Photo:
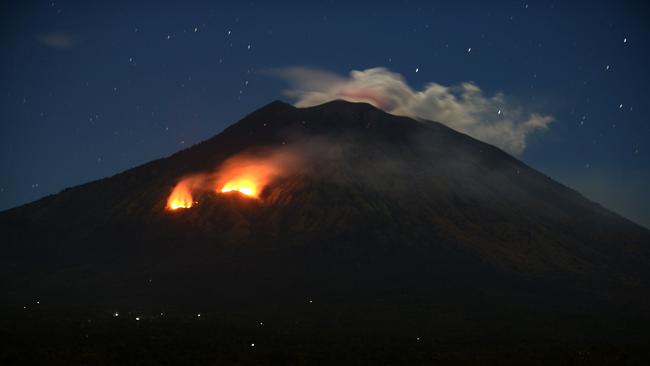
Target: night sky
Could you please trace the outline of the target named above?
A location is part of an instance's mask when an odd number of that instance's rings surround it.
[[[1,4],[2,17],[0,159],[0,210],[17,206],[75,185],[105,177],[170,154],[211,137],[259,107],[277,99],[296,103],[295,81],[287,70],[303,70],[349,78],[351,71],[382,67],[402,77],[416,92],[431,83],[450,86],[472,81],[487,98],[503,92],[512,106],[553,118],[546,128],[526,135],[526,146],[515,155],[533,167],[636,222],[650,227],[650,74],[650,13],[642,1],[576,2],[401,1],[393,2],[286,2],[254,1],[200,3],[168,2],[21,1]]]

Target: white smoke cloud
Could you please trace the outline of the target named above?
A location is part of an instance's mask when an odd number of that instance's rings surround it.
[[[343,77],[330,72],[302,67],[291,67],[273,70],[271,73],[288,81],[292,87],[285,93],[296,99],[296,107],[306,107],[320,104],[337,99],[367,102],[389,113],[440,122],[454,129],[515,154],[520,154],[525,150],[527,137],[532,133],[545,130],[554,117],[530,112],[523,107],[507,100],[501,92],[491,97],[486,96],[478,86],[470,81],[449,87],[436,83],[429,83],[420,91],[413,90],[401,75],[384,68],[373,68],[360,71],[351,71],[349,77]]]

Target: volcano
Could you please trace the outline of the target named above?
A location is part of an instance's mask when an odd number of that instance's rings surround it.
[[[636,360],[635,346],[645,343],[650,283],[650,231],[596,204],[499,149],[437,123],[390,115],[368,104],[336,101],[304,109],[277,101],[255,111],[212,138],[166,158],[159,159],[110,177],[72,188],[0,214],[4,306],[8,325],[31,318],[30,332],[51,332],[58,313],[84,324],[82,333],[88,336],[86,318],[109,324],[119,313],[131,323],[135,317],[152,332],[163,324],[185,333],[199,314],[204,325],[211,318],[225,333],[212,333],[203,327],[201,339],[216,339],[233,347],[195,346],[218,359],[226,353],[233,364],[254,347],[261,358],[282,363],[289,359],[324,360],[328,363],[367,360],[410,363],[431,360],[471,361],[473,356],[502,359],[513,353],[572,360],[597,356],[607,360]],[[93,355],[111,353],[127,324],[92,346]],[[245,176],[223,167],[244,167],[251,159],[269,174]],[[180,184],[196,178],[176,204],[170,197]],[[18,330],[7,325],[3,334],[11,339]],[[67,340],[78,334],[66,327]],[[162,316],[177,319],[173,328]],[[194,338],[174,332],[176,339]],[[357,349],[346,357],[341,349]],[[13,347],[27,347],[14,338]]]

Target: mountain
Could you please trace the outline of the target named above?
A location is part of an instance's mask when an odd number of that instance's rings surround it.
[[[404,340],[417,333],[441,343],[454,341],[464,332],[484,341],[479,335],[506,333],[510,345],[522,334],[542,340],[543,347],[565,338],[579,343],[621,341],[616,345],[643,342],[650,281],[650,231],[596,204],[495,147],[431,121],[419,121],[386,113],[368,104],[336,101],[309,108],[297,108],[278,100],[255,111],[216,136],[180,152],[110,177],[72,188],[0,214],[0,228],[3,233],[2,288],[8,313],[38,308],[44,319],[59,311],[75,314],[111,314],[119,309],[151,319],[163,309],[180,317],[196,312],[232,324],[234,334],[262,318],[273,319],[276,345],[297,334],[323,337],[329,347],[365,344],[351,335],[371,329],[393,340],[395,348],[408,347]],[[189,177],[212,183],[214,172],[227,165],[237,165],[239,155],[274,168],[253,199],[239,192],[222,193],[208,189],[193,191],[193,207],[169,211],[165,205],[175,186]],[[631,356],[627,350],[605,357]],[[417,352],[430,357],[431,347]]]

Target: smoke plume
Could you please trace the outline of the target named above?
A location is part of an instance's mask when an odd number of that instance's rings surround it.
[[[288,81],[292,87],[285,94],[296,99],[295,106],[306,107],[320,104],[337,99],[369,103],[389,113],[420,119],[437,121],[480,140],[494,145],[514,154],[520,154],[525,150],[527,138],[533,133],[545,130],[553,120],[552,116],[531,112],[524,107],[508,100],[501,92],[491,96],[486,96],[476,83],[466,82],[451,87],[432,82],[419,91],[412,89],[406,82],[403,76],[384,68],[373,68],[360,71],[351,71],[349,77],[343,77],[330,72],[302,67],[291,67],[272,70],[271,73]]]

